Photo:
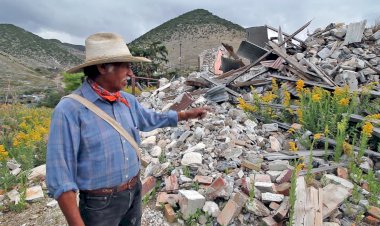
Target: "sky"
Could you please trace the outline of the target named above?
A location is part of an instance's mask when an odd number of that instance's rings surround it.
[[[84,45],[85,38],[94,33],[101,32],[114,32],[122,35],[126,42],[130,42],[163,23],[180,15],[195,9],[204,9],[209,11],[213,14],[245,27],[260,26],[267,24],[277,28],[281,26],[283,32],[292,33],[308,21],[313,19],[312,23],[299,37],[305,39],[307,30],[311,32],[318,28],[323,28],[333,22],[342,22],[348,24],[366,19],[368,27],[380,22],[380,0],[263,0],[259,1],[253,0],[142,0],[135,1],[121,0],[10,0],[0,0],[0,23],[8,23],[13,24],[44,38],[55,38],[68,43]]]

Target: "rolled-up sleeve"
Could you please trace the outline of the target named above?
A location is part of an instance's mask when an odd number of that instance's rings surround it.
[[[74,190],[78,190],[78,186],[75,182],[77,165],[76,157],[79,148],[80,132],[78,124],[74,119],[74,117],[70,117],[67,112],[62,110],[66,107],[61,105],[56,108],[52,117],[48,142],[47,149],[46,165],[47,169],[47,186],[49,191],[49,195],[53,196],[56,200],[64,192]]]
[[[139,130],[146,132],[146,131],[150,131],[157,128],[170,127],[176,127],[178,124],[178,115],[176,111],[169,110],[171,111],[161,113],[153,111],[154,110],[144,108],[135,98],[132,99],[133,103],[133,108],[134,112],[133,113],[137,122],[137,126]]]

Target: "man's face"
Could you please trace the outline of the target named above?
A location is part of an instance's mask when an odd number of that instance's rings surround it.
[[[130,63],[122,63],[120,64],[109,64],[105,66],[104,75],[102,75],[102,79],[104,84],[101,86],[111,92],[116,92],[121,90],[127,85],[127,81],[130,77],[134,76]]]

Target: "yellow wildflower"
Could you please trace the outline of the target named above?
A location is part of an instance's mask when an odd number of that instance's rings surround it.
[[[380,113],[376,114],[375,114],[367,116],[366,118],[371,119],[380,119]]]
[[[299,121],[299,122],[303,122],[303,113],[301,109],[297,109],[297,113]]]
[[[290,102],[291,96],[289,92],[287,91],[285,91],[284,94],[284,100],[283,105],[286,107],[290,106]]]
[[[349,102],[349,98],[343,98],[339,101],[339,105],[344,106],[348,106]]]
[[[294,152],[297,152],[298,150],[297,146],[296,148],[296,143],[292,141],[289,141],[288,143],[289,145],[289,149]]]
[[[370,122],[365,122],[365,123],[362,128],[362,132],[365,136],[370,137],[371,137],[374,127],[373,126]]]
[[[304,163],[301,163],[297,165],[296,168],[296,174],[298,175],[299,172],[303,169],[304,169],[305,165]]]
[[[273,92],[277,92],[279,88],[278,89],[278,85],[277,82],[275,78],[272,78],[271,82],[272,80],[272,90]]]
[[[3,145],[0,145],[0,160],[3,160],[8,158],[8,153],[5,149]]]
[[[350,156],[352,153],[353,148],[352,145],[348,144],[350,143],[344,142],[343,145],[343,151],[346,155]]]
[[[296,83],[296,88],[297,92],[299,92],[300,93],[303,89],[304,85],[304,81],[302,80],[298,80]]]
[[[313,102],[318,102],[322,99],[321,98],[320,94],[313,94],[312,99]]]
[[[317,140],[322,139],[320,138],[324,135],[321,133],[316,133],[318,134],[314,134],[314,139]]]
[[[265,92],[265,94],[261,97],[263,98],[261,98],[264,103],[269,103],[274,99],[277,97],[277,96],[270,91],[271,92]]]
[[[329,129],[327,124],[324,131],[325,134],[328,134],[329,133]]]
[[[255,112],[257,110],[256,107],[253,106],[249,104],[242,98],[238,98],[239,104],[238,106],[245,111]]]
[[[292,126],[287,132],[291,134],[295,133],[295,130]]]

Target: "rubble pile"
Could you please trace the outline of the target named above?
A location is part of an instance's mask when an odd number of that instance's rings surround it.
[[[139,98],[142,106],[160,111],[175,110],[180,111],[190,107],[210,106],[212,110],[205,119],[181,122],[178,127],[159,129],[141,134],[143,155],[141,161],[144,168],[142,175],[143,197],[154,197],[156,208],[161,210],[169,223],[212,225],[284,225],[289,221],[292,204],[296,210],[293,220],[293,225],[380,225],[380,208],[370,204],[368,197],[370,193],[366,182],[361,183],[361,187],[355,187],[350,178],[346,161],[334,163],[323,158],[324,151],[313,150],[312,162],[308,162],[309,151],[290,152],[289,142],[291,134],[285,131],[290,128],[299,129],[299,124],[285,125],[280,122],[263,123],[247,116],[244,111],[236,107],[236,98],[240,97],[249,100],[252,86],[258,93],[262,93],[270,88],[272,78],[280,79],[290,92],[296,97],[295,82],[301,78],[309,86],[317,86],[330,90],[340,86],[348,85],[351,90],[361,90],[361,86],[373,82],[378,82],[380,73],[380,30],[365,27],[366,21],[347,25],[341,24],[330,24],[326,28],[315,30],[304,42],[293,37],[305,28],[310,22],[291,35],[283,33],[278,28],[277,42],[267,40],[268,47],[251,39],[243,42],[236,54],[231,47],[224,50],[220,48],[202,54],[201,72],[192,72],[186,79],[182,77],[170,82],[166,79],[160,79],[160,88],[152,92],[143,92]],[[360,169],[367,173],[372,169],[377,180],[380,180],[380,153],[373,152],[367,157],[363,157]],[[312,164],[315,177],[310,187],[306,186],[304,177],[307,172],[294,166],[290,162],[304,157],[306,164]],[[28,201],[43,196],[44,181],[36,183],[43,186],[31,186],[26,192]],[[0,196],[0,202],[18,202],[20,193],[16,189]],[[9,162],[8,168],[16,174],[20,172],[18,163]],[[44,166],[33,170],[35,177],[43,176]],[[215,73],[215,63],[222,63],[223,74]],[[378,98],[380,89],[379,85],[374,85],[372,95]],[[225,56],[234,58],[228,61],[219,59]],[[291,188],[296,194],[292,197]],[[306,132],[305,137],[312,135]],[[294,179],[295,172],[298,177]],[[238,58],[244,56],[244,60]]]

